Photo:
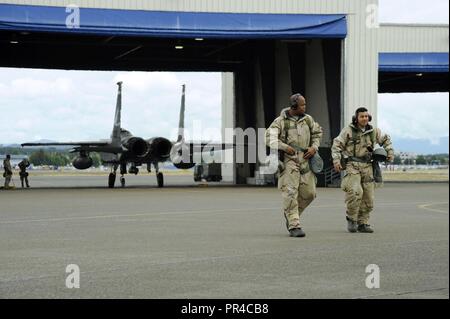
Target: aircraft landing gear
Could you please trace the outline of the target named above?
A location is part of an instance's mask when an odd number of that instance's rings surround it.
[[[156,174],[158,187],[160,188],[164,186],[164,180],[163,173],[161,172],[159,172],[159,168],[158,163],[154,163]]]
[[[158,187],[160,187],[160,188],[164,186],[164,182],[163,173],[160,172],[156,174],[157,178]]]
[[[134,163],[130,168],[129,171],[130,174],[135,174],[136,176],[139,172],[139,170],[135,165]]]
[[[126,168],[126,163],[121,163],[120,166],[120,175],[121,173],[120,181],[121,187],[124,188],[125,186],[125,181],[124,174],[126,174],[127,170],[126,171],[127,166]]]
[[[116,178],[116,174],[111,172],[109,175],[108,182],[108,187],[110,188],[114,188],[114,186]]]
[[[108,182],[108,187],[110,188],[114,188],[115,181],[116,179],[117,165],[114,165],[112,168],[110,175],[109,173]]]

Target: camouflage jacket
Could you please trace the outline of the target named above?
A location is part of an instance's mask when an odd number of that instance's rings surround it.
[[[333,163],[337,163],[341,161],[342,156],[347,157],[357,157],[361,158],[370,157],[371,153],[368,149],[368,147],[374,148],[374,144],[378,144],[386,150],[388,156],[394,156],[394,151],[390,137],[386,134],[383,134],[380,129],[368,125],[366,130],[364,132],[352,124],[350,124],[342,130],[340,134],[333,140],[333,144],[331,149],[332,155]]]
[[[18,165],[21,172],[26,172],[27,167],[31,165],[30,164],[28,161],[24,160],[22,160]]]
[[[323,132],[320,126],[310,115],[306,114],[297,120],[289,115],[288,112],[289,108],[287,108],[282,110],[280,116],[276,118],[266,131],[265,136],[265,144],[272,149],[286,151],[289,144],[294,144],[302,148],[312,147],[318,151]],[[300,162],[306,162],[303,158],[303,152],[295,155],[288,155],[286,152],[285,157],[285,161],[292,159]]]
[[[3,166],[6,174],[8,175],[12,174],[12,170],[11,165],[9,160],[5,159],[3,162]]]

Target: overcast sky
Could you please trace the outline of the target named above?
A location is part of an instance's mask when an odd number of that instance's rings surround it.
[[[71,71],[51,70],[2,69],[0,74],[8,76],[0,76],[0,109],[2,113],[0,120],[0,143],[16,143],[33,140],[44,139],[63,141],[79,141],[109,138],[112,130],[117,91],[117,81],[123,81],[122,104],[122,127],[131,131],[134,135],[146,138],[160,136],[176,138],[181,98],[181,85],[186,82],[186,127],[190,132],[194,121],[200,121],[203,128],[214,127],[219,129],[214,139],[220,140],[221,114],[221,73],[124,72]],[[196,140],[203,136],[195,136]]]
[[[186,127],[191,128],[194,120],[201,121],[202,127],[221,128],[221,77],[219,73],[100,72],[18,69],[0,68],[0,144],[19,143],[41,139],[49,139],[62,141],[75,140],[92,140],[110,137],[112,126],[116,95],[116,81],[124,80],[123,99],[122,126],[130,130],[133,134],[147,138],[154,136],[175,137],[180,103],[181,84],[187,83]],[[441,137],[449,136],[448,115],[448,93],[431,93],[427,94],[379,94],[379,126],[392,135],[393,139],[416,138],[427,139],[436,145]],[[449,0],[380,0],[379,22],[410,23],[448,23]],[[208,136],[194,136],[195,139],[218,139],[221,135],[212,133]]]

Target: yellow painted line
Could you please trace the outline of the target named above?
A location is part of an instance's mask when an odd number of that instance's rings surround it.
[[[419,208],[430,211],[435,212],[444,213],[448,214],[448,210],[446,211],[433,208],[428,207],[438,205],[447,204],[450,202],[440,202],[438,203],[430,203],[426,204],[418,205],[418,209]]]

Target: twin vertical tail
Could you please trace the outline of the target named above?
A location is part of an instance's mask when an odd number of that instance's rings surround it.
[[[121,117],[122,97],[122,81],[118,82],[117,81],[118,89],[116,107],[115,113],[114,124],[111,136],[111,143],[119,145],[121,140],[120,134],[121,132]]]
[[[178,131],[178,135],[177,142],[184,142],[184,125],[185,105],[185,84],[183,84],[182,87],[182,91],[181,104],[179,122]]]
[[[112,144],[120,144],[121,122],[121,118],[122,96],[122,82],[117,82],[118,88],[116,107],[115,113],[114,124],[111,136]],[[185,104],[185,84],[182,84],[182,91],[181,104],[179,120],[178,133],[177,142],[184,142],[184,126]]]

